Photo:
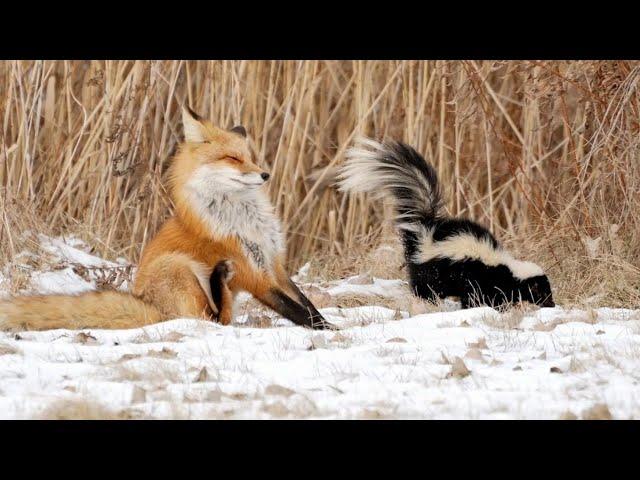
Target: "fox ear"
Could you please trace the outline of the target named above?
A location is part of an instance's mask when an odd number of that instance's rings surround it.
[[[230,131],[238,134],[242,136],[242,137],[246,137],[247,135],[246,129],[241,125],[236,125],[238,126],[234,126]]]
[[[182,111],[182,119],[185,141],[188,142],[203,142],[204,138],[202,124],[202,117],[196,113],[187,106],[183,106]]]

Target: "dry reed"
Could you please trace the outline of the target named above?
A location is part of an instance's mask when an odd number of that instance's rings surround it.
[[[180,137],[179,104],[184,101],[225,128],[241,122],[249,131],[258,162],[272,171],[271,195],[287,228],[291,268],[309,258],[344,259],[339,271],[353,270],[352,259],[390,233],[387,208],[363,197],[345,198],[329,186],[333,172],[356,134],[393,138],[411,143],[437,166],[444,187],[449,213],[469,216],[484,223],[526,258],[540,262],[548,268],[561,300],[640,306],[639,134],[640,98],[638,91],[639,62],[618,61],[568,62],[432,61],[0,61],[0,251],[4,262],[20,248],[23,229],[36,228],[52,232],[79,231],[106,257],[122,255],[136,261],[143,246],[172,208],[162,183],[172,150]]]

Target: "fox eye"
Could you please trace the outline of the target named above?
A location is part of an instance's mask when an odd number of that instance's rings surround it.
[[[242,160],[238,159],[237,157],[229,156],[227,158],[233,161],[238,163],[242,163]]]

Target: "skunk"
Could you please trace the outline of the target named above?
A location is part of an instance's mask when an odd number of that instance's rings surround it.
[[[463,308],[475,305],[497,306],[526,301],[545,307],[555,306],[549,281],[542,269],[537,264],[517,260],[505,251],[488,229],[468,219],[447,217],[442,211],[442,200],[435,170],[413,147],[397,142],[380,143],[370,139],[360,139],[355,147],[348,150],[346,163],[340,169],[337,177],[339,190],[353,192],[371,192],[378,197],[392,197],[395,209],[395,223],[402,239],[411,288],[416,295],[430,301],[451,296],[459,297]]]

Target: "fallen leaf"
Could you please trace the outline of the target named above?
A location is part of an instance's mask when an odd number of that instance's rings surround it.
[[[338,342],[336,343],[343,342],[348,342],[350,339],[342,334],[341,333],[337,333],[331,338],[331,342]]]
[[[471,348],[465,353],[465,358],[471,358],[469,359],[484,361],[484,358],[481,352],[478,348]]]
[[[173,331],[168,333],[168,334],[164,336],[163,341],[168,342],[178,342],[182,340],[186,335],[183,334],[177,331]]]
[[[143,388],[137,385],[135,385],[132,392],[131,403],[144,403],[146,400],[146,390]]]
[[[511,370],[516,371],[521,371],[523,370],[521,366],[516,366]]]
[[[265,394],[270,395],[277,395],[281,396],[288,397],[296,393],[295,391],[277,384],[273,384],[265,387]]]
[[[233,399],[234,400],[246,400],[248,397],[248,395],[244,393],[234,393],[226,396]]]
[[[0,355],[7,355],[18,354],[19,350],[11,345],[3,343],[1,344],[0,345]]]
[[[264,411],[274,416],[279,417],[283,417],[289,414],[289,410],[283,403],[278,401],[278,402],[272,404],[266,405],[263,408]]]
[[[217,402],[221,401],[222,393],[218,390],[211,390],[213,391],[208,391],[206,397],[206,401],[213,402]]]
[[[370,409],[364,409],[360,415],[359,418],[369,420],[383,419],[385,416],[383,413],[378,410]]]
[[[158,351],[151,350],[147,352],[147,356],[155,358],[161,358],[165,359],[176,358],[178,354],[174,351],[166,347],[163,347],[162,350]]]
[[[322,289],[314,285],[312,285],[304,288],[304,292],[313,305],[318,308],[322,308],[330,305],[332,301],[332,297],[329,293]]]
[[[568,410],[564,412],[563,412],[558,419],[561,420],[577,420],[578,418],[574,413]]]
[[[450,377],[461,378],[468,376],[471,372],[466,366],[463,360],[459,357],[455,357],[453,362],[451,371],[449,374]]]
[[[188,391],[183,393],[183,401],[186,402],[190,403],[192,402],[199,403],[203,401],[202,395],[200,393],[202,392],[192,392]]]
[[[133,339],[132,338],[131,343],[150,343],[155,341],[150,337],[146,331],[144,332]]]
[[[121,356],[118,361],[121,362],[123,362],[137,358],[139,358],[142,356],[139,354],[125,354]]]
[[[613,418],[611,413],[607,405],[603,403],[593,405],[590,409],[585,409],[582,413],[582,418],[585,420],[610,420]]]
[[[598,330],[596,333],[596,335],[600,335],[605,334],[605,331],[601,330]]]
[[[208,373],[207,367],[203,367],[199,372],[195,379],[194,378],[194,382],[206,382],[208,381],[210,377]]]
[[[570,360],[570,365],[569,363],[568,371],[575,373],[581,373],[586,371],[586,370],[584,366],[580,361],[576,360],[575,356],[572,356]]]
[[[395,337],[386,341],[386,343],[407,343],[407,340],[401,337]]]
[[[550,369],[550,373],[563,373],[563,372],[560,368],[556,367],[551,367]]]
[[[98,343],[96,337],[92,336],[90,333],[80,332],[74,336],[73,341],[75,343],[79,343],[89,345],[94,345]]]
[[[553,330],[559,325],[564,322],[558,320],[554,320],[547,323],[539,323],[533,327],[534,332],[535,331],[539,331],[548,332]]]
[[[486,340],[484,337],[480,337],[477,342],[468,343],[467,346],[469,347],[481,349],[488,349],[487,342],[486,344]]]

